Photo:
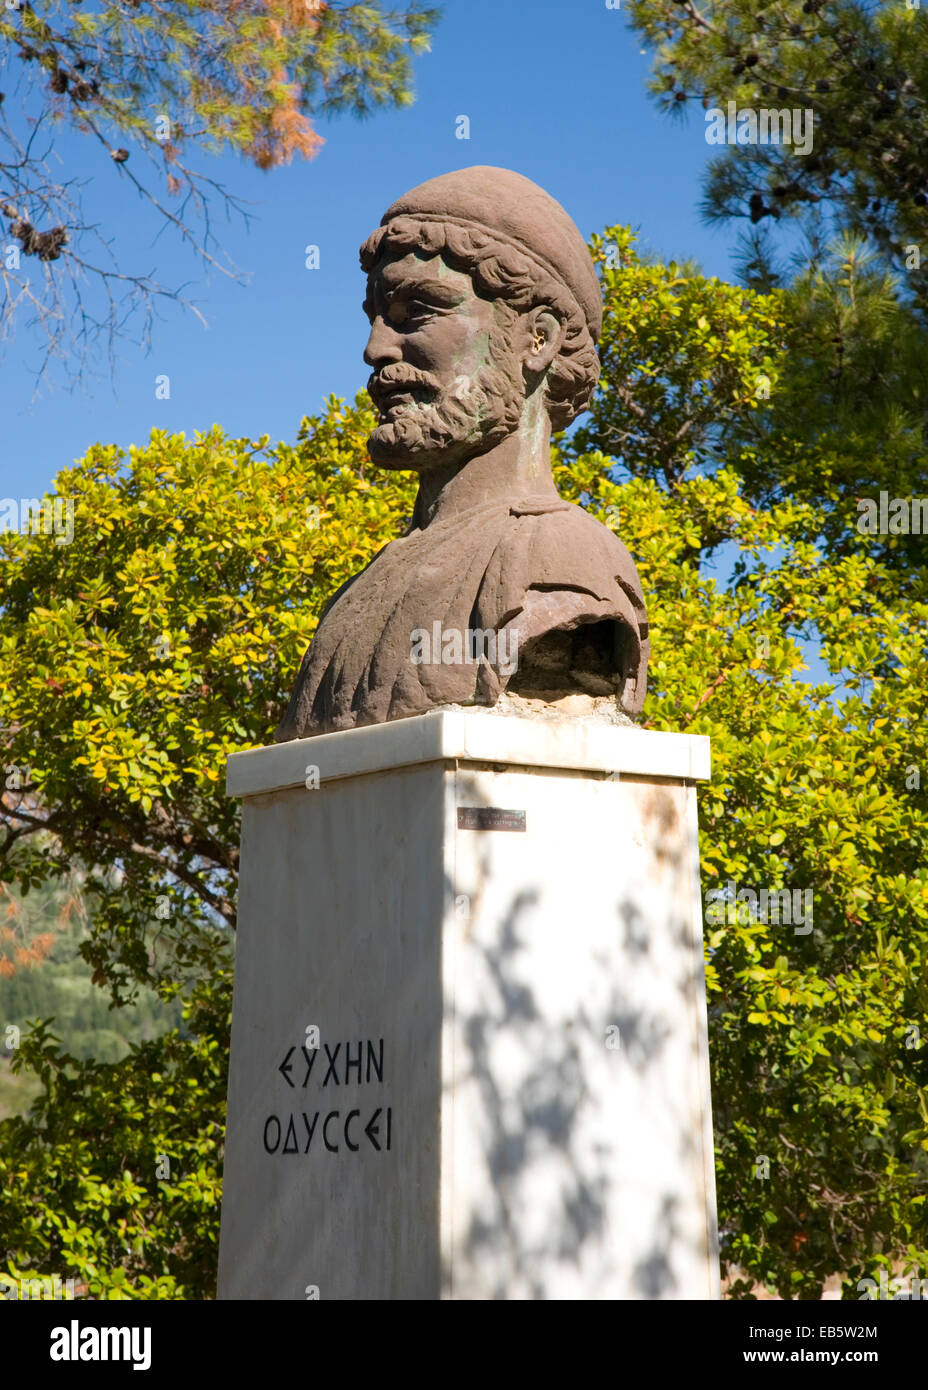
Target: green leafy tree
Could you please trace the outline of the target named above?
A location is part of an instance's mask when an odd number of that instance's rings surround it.
[[[928,141],[924,102],[927,23],[926,10],[893,3],[787,3],[673,4],[636,1],[630,7],[631,23],[655,46],[651,87],[661,108],[671,113],[689,112],[696,98],[706,108],[806,110],[812,112],[814,139],[804,153],[789,143],[737,143],[713,152],[704,181],[703,211],[707,219],[749,226],[735,261],[747,286],[764,292],[779,286],[785,295],[779,372],[763,410],[732,416],[715,453],[715,462],[737,455],[747,497],[761,506],[782,498],[811,501],[822,513],[822,538],[834,553],[851,554],[860,546],[864,499],[917,497],[928,469],[928,334],[923,257],[928,247],[928,189],[924,173]],[[923,539],[901,518],[884,533],[865,538],[871,552],[903,574],[925,566]]]
[[[822,533],[830,548],[846,555],[863,545],[902,574],[921,570],[928,560],[923,537],[908,516],[881,535],[861,531],[863,499],[918,497],[928,473],[928,329],[901,296],[897,283],[860,237],[847,232],[818,261],[801,268],[783,294],[786,331],[781,371],[767,408],[737,423],[726,444],[733,449],[736,435],[744,450],[740,468],[749,494],[760,505],[785,497],[813,502],[822,510]]]
[[[814,124],[811,150],[782,142],[727,145],[712,157],[703,206],[710,219],[745,219],[753,230],[778,224],[799,226],[815,241],[829,241],[835,230],[851,231],[870,240],[888,266],[903,271],[923,314],[927,304],[924,258],[928,247],[928,109],[923,98],[928,82],[928,14],[923,7],[887,0],[783,0],[762,4],[749,0],[629,0],[630,22],[655,49],[651,89],[661,107],[678,114],[697,106],[701,126],[705,108],[758,108],[812,111]]]
[[[812,502],[820,513],[823,541],[844,555],[863,545],[903,574],[925,565],[923,538],[914,532],[871,536],[860,531],[860,498],[916,496],[928,471],[928,331],[900,297],[897,284],[860,239],[848,232],[815,264],[806,265],[785,289],[746,297],[739,286],[695,276],[692,267],[680,266],[670,278],[664,266],[636,260],[636,295],[606,309],[602,388],[574,441],[576,447],[594,446],[618,459],[631,476],[657,476],[671,488],[688,467],[710,472],[734,459],[747,496],[761,508],[786,498]],[[617,240],[607,244],[597,237],[606,268],[629,268],[630,235],[616,228]],[[751,304],[749,332],[744,325],[744,304]],[[704,312],[707,295],[713,312]]]

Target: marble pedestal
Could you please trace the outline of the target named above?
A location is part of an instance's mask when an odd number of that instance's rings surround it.
[[[236,754],[228,762],[228,792],[244,798],[239,914],[218,1296],[229,1299],[703,1299],[719,1297],[695,784],[709,775],[708,739],[574,719],[533,719],[481,710],[441,710],[425,716]]]

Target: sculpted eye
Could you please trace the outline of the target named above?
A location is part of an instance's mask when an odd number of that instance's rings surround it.
[[[397,324],[418,323],[438,312],[435,306],[423,300],[412,298],[392,302],[387,310],[387,316],[392,323]]]

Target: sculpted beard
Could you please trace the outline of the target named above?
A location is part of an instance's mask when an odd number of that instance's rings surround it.
[[[417,400],[396,408],[402,411],[398,417],[378,425],[367,441],[372,460],[387,463],[399,457],[414,460],[416,456],[446,450],[451,446],[464,444],[482,452],[503,440],[518,427],[525,398],[521,374],[511,348],[512,331],[517,315],[509,306],[498,302],[499,324],[491,335],[489,349],[492,364],[481,367],[471,379],[459,379],[446,387],[434,376],[403,363],[391,364],[370,379],[369,390],[381,412],[389,407],[389,398],[382,393],[402,385],[436,394],[438,399]]]

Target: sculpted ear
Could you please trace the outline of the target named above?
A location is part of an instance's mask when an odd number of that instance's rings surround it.
[[[542,306],[533,310],[526,317],[525,327],[528,346],[523,356],[524,367],[530,372],[537,373],[545,371],[560,351],[564,330],[563,325],[560,320],[549,308]]]

